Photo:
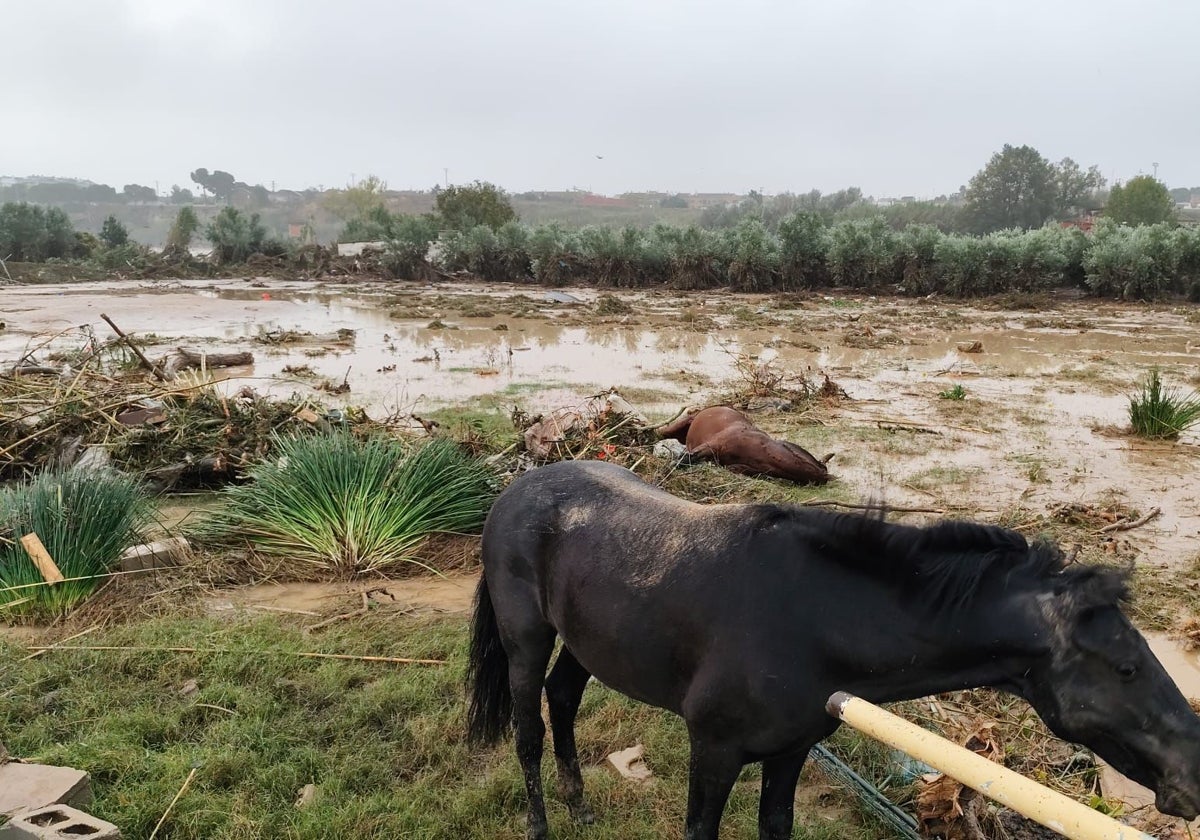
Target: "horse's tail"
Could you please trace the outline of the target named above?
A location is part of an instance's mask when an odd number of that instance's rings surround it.
[[[510,724],[513,708],[509,678],[508,657],[501,643],[495,612],[488,588],[486,576],[481,575],[476,592],[467,677],[470,687],[470,704],[468,712],[468,742],[481,745],[493,744],[506,734]]]

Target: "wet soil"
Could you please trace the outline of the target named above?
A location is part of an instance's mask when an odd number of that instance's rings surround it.
[[[1059,298],[1038,301],[1024,309],[999,309],[948,301],[857,297],[653,292],[617,293],[631,312],[607,316],[596,291],[570,289],[568,302],[550,300],[545,289],[504,284],[435,286],[393,283],[318,284],[262,279],[22,286],[0,289],[0,361],[67,330],[50,345],[80,345],[79,325],[90,324],[100,338],[110,334],[99,313],[149,342],[152,358],[180,344],[212,351],[250,350],[254,366],[217,371],[229,393],[247,384],[262,393],[316,395],[330,405],[354,405],[379,418],[454,406],[507,414],[514,405],[532,413],[576,403],[584,396],[615,386],[653,421],[666,420],[684,405],[706,402],[737,374],[739,359],[752,358],[796,375],[829,374],[853,398],[828,411],[756,416],[758,424],[819,454],[837,453],[830,468],[843,495],[1001,519],[1045,512],[1056,504],[1116,499],[1140,512],[1160,506],[1163,514],[1145,527],[1121,535],[1123,549],[1147,563],[1177,567],[1200,554],[1200,511],[1194,479],[1200,443],[1194,434],[1164,445],[1122,435],[1129,393],[1151,366],[1161,367],[1168,382],[1190,387],[1200,352],[1200,309]],[[338,396],[317,390],[322,383],[344,381],[351,390]],[[958,384],[964,399],[943,398]],[[983,352],[962,352],[975,341]]]

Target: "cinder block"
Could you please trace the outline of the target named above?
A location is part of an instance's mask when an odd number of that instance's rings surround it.
[[[14,816],[11,821],[0,828],[0,840],[69,840],[74,837],[86,840],[114,840],[121,837],[119,829],[114,825],[66,805],[52,805],[43,808],[22,812]]]
[[[56,804],[64,804],[85,808],[91,801],[92,795],[89,776],[86,772],[71,768],[11,762],[0,766],[0,814],[8,815]]]
[[[127,572],[147,571],[179,565],[188,556],[189,544],[183,537],[173,537],[145,544],[131,547],[121,555],[121,570]]]

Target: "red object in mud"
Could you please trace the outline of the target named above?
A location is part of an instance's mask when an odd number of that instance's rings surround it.
[[[825,484],[829,478],[826,463],[832,455],[821,461],[802,448],[787,441],[772,438],[754,425],[750,418],[730,406],[713,406],[684,416],[655,430],[664,438],[672,438],[684,443],[690,455],[701,458],[710,458],[735,473],[776,477],[803,484]]]
[[[266,301],[271,300],[271,295],[265,292],[261,294],[262,300]]]

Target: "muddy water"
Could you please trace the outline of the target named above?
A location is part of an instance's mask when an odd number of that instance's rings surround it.
[[[1143,443],[1107,430],[1127,423],[1125,395],[1152,364],[1178,384],[1195,375],[1200,333],[1190,310],[1065,301],[1046,311],[998,311],[938,302],[811,297],[803,300],[720,294],[622,294],[632,313],[602,318],[594,311],[595,292],[571,290],[583,305],[550,302],[541,288],[471,285],[431,288],[400,284],[328,285],[240,280],[0,288],[0,360],[9,359],[64,329],[58,345],[81,343],[77,325],[91,324],[100,338],[110,334],[98,315],[104,311],[126,330],[161,338],[149,355],[163,355],[175,344],[255,353],[254,367],[220,372],[229,393],[247,384],[261,392],[311,394],[333,405],[356,404],[377,417],[492,397],[493,406],[543,411],[611,386],[623,388],[652,419],[672,415],[682,404],[701,401],[735,373],[737,354],[749,354],[793,372],[828,373],[854,398],[813,427],[790,425],[782,418],[762,417],[760,423],[823,455],[834,450],[833,473],[856,494],[901,503],[941,505],[958,501],[992,514],[1020,505],[1037,510],[1056,503],[1116,498],[1143,511],[1158,505],[1164,514],[1149,525],[1121,537],[1139,548],[1146,562],[1174,564],[1200,554],[1200,505],[1194,479],[1200,440],[1192,435],[1173,445]],[[938,434],[923,435],[879,430],[895,420],[925,424]],[[256,338],[279,330],[313,334],[293,344],[260,343]],[[336,397],[314,390],[320,380],[345,381],[351,391]],[[517,293],[534,303],[518,317],[502,313]],[[960,404],[937,396],[958,383],[968,396]],[[979,340],[981,353],[960,352],[958,346]],[[338,340],[337,330],[354,330],[352,339]]]

